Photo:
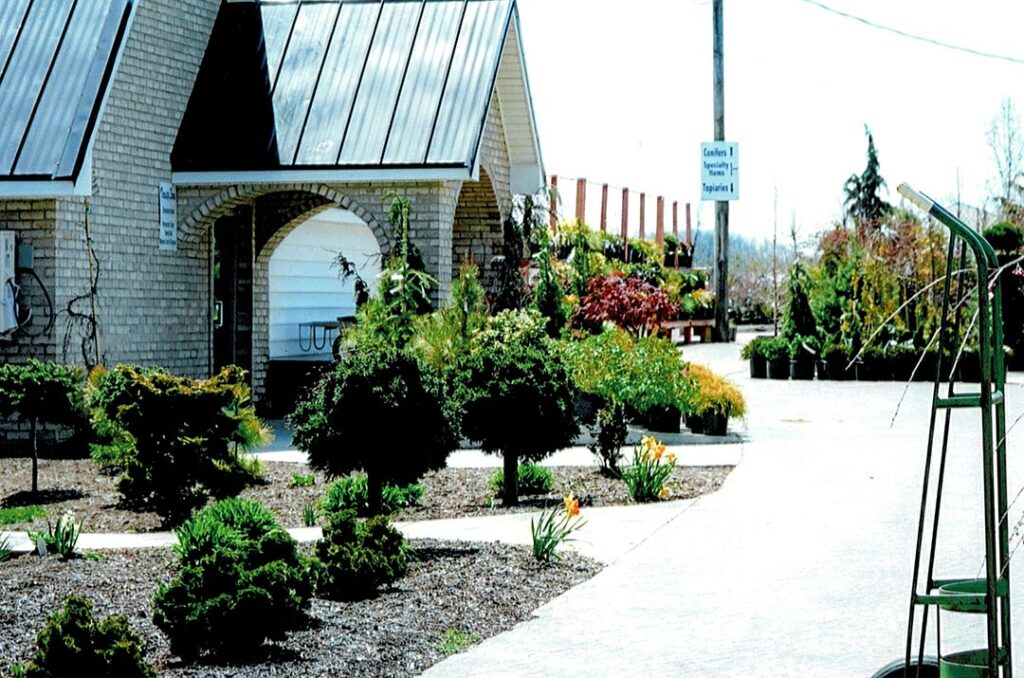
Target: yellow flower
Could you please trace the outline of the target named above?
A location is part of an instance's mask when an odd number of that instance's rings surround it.
[[[654,453],[654,457],[656,460],[660,460],[664,453],[666,448],[665,444],[659,444],[655,449]]]
[[[676,459],[676,455],[674,453],[670,452],[666,455],[666,461],[669,463],[674,463]]]
[[[660,498],[665,499],[671,495],[671,491],[667,485],[663,485],[660,489],[658,494]]]
[[[565,496],[564,500],[565,510],[568,516],[571,517],[579,515],[579,500],[571,493]]]

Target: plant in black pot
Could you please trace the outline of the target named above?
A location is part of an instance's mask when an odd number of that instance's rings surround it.
[[[750,374],[751,378],[767,378],[767,361],[764,351],[764,343],[772,338],[762,336],[753,339],[745,345],[741,351],[741,358],[749,361],[750,365]]]
[[[892,343],[885,347],[884,351],[894,380],[906,382],[911,380],[919,357],[920,352],[914,348],[911,342]]]
[[[819,352],[820,344],[815,336],[798,336],[789,343],[789,377],[795,380],[813,380],[815,371],[815,364]]]
[[[706,435],[723,436],[727,433],[728,419],[745,417],[745,402],[738,388],[730,382],[701,365],[691,364],[690,375],[694,380],[695,388],[688,415],[700,420],[700,432]]]
[[[767,375],[768,379],[784,380],[789,378],[789,342],[785,339],[781,337],[773,337],[762,343],[761,350],[765,358],[767,365]]]
[[[850,359],[847,348],[838,342],[830,342],[825,344],[820,354],[819,369],[818,375],[819,379],[844,380],[850,380],[855,378],[854,368],[847,369]]]

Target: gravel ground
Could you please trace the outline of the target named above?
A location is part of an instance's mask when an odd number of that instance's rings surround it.
[[[40,497],[34,500],[26,490],[31,487],[31,463],[27,458],[0,458],[0,507],[31,503],[43,504],[53,520],[69,509],[87,532],[143,532],[165,529],[159,516],[121,506],[115,478],[102,472],[89,460],[41,460],[40,465]],[[423,505],[403,512],[402,520],[418,520],[501,514],[516,511],[534,510],[539,507],[560,502],[562,496],[571,490],[579,497],[583,506],[625,505],[631,502],[624,483],[602,476],[595,467],[552,467],[556,486],[548,496],[525,497],[519,507],[504,507],[490,492],[489,481],[494,469],[448,468],[427,474],[422,480],[425,490]],[[330,481],[301,464],[264,462],[265,483],[245,490],[241,495],[258,499],[277,514],[282,524],[288,527],[303,526],[303,507],[317,500]],[[676,467],[668,484],[675,499],[690,498],[713,492],[721,486],[733,467]],[[292,474],[315,474],[315,484],[305,487],[291,487]],[[8,525],[6,529],[46,529],[46,518],[39,518],[33,522]]]
[[[33,651],[35,635],[50,614],[72,593],[94,600],[96,614],[125,614],[146,640],[148,658],[165,676],[270,676],[293,675],[320,676],[401,676],[418,674],[444,657],[439,645],[446,630],[455,629],[483,640],[528,618],[539,606],[598,572],[597,563],[570,553],[562,563],[539,564],[525,548],[502,545],[418,540],[411,543],[416,557],[407,576],[374,599],[347,603],[314,599],[309,610],[310,623],[268,651],[269,659],[258,664],[187,666],[170,654],[165,636],[151,623],[151,600],[158,582],[173,577],[173,556],[168,549],[105,552],[96,559],[82,558],[69,561],[25,555],[0,564],[0,654],[0,674],[13,662],[26,659]]]

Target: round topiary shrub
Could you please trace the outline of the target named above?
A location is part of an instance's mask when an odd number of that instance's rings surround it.
[[[172,652],[189,661],[204,655],[227,657],[252,656],[265,641],[283,638],[286,631],[296,628],[303,622],[311,593],[310,561],[299,554],[295,542],[279,524],[272,513],[255,500],[227,499],[203,510],[177,530],[179,543],[175,548],[179,561],[179,574],[170,584],[160,584],[154,600],[154,622],[169,638]]]
[[[320,564],[317,591],[331,599],[354,600],[370,597],[382,586],[389,584],[405,576],[408,568],[408,547],[400,532],[391,526],[386,517],[380,516],[364,521],[358,520],[354,511],[345,510],[330,514],[329,524],[324,528],[322,539],[316,543],[316,554]]]
[[[381,513],[384,484],[403,485],[417,481],[425,472],[443,467],[448,454],[456,445],[455,408],[441,380],[421,367],[414,357],[403,351],[387,348],[373,348],[347,357],[321,381],[290,417],[294,430],[294,444],[309,453],[310,466],[334,477],[361,470],[367,474],[369,508],[373,514]]]
[[[92,613],[92,602],[80,596],[70,596],[61,608],[49,618],[45,627],[37,636],[35,654],[27,665],[16,665],[12,673],[29,678],[39,678],[59,676],[80,676],[120,678],[149,678],[158,675],[145,659],[145,643],[131,627],[126,617],[121,615],[95,620]]]

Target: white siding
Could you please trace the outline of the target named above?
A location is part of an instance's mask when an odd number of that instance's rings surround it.
[[[366,224],[350,211],[339,209],[330,209],[310,219],[293,230],[280,244],[271,256],[269,264],[270,305],[269,312],[270,334],[270,358],[330,356],[330,345],[321,350],[301,351],[299,340],[299,323],[327,321],[355,313],[354,278],[342,282],[332,262],[339,251],[360,268],[360,275],[374,289],[380,268],[379,248],[373,234]],[[309,344],[309,328],[304,328],[303,345]]]

